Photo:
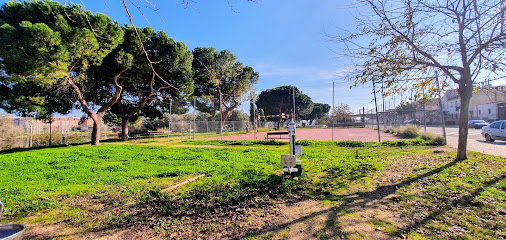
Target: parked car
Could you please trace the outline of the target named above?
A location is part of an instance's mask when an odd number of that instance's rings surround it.
[[[403,125],[407,125],[409,124],[414,125],[418,125],[416,126],[420,125],[420,122],[418,120],[414,119],[410,120],[405,120],[403,123]]]
[[[492,142],[496,140],[505,140],[506,142],[506,120],[499,120],[501,121],[497,121],[493,122],[489,125],[482,128],[482,136],[485,137],[486,141],[488,141]]]
[[[468,121],[468,127],[471,128],[479,129],[483,127],[488,125],[488,123],[486,121],[482,120],[472,120]]]

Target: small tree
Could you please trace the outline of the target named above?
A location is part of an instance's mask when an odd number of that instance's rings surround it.
[[[361,60],[355,65],[357,70],[347,77],[356,85],[367,83],[378,83],[383,80],[386,95],[408,90],[409,88],[420,89],[429,88],[429,95],[441,89],[434,80],[435,70],[441,72],[444,81],[456,83],[461,102],[457,161],[466,159],[468,128],[467,124],[469,105],[473,90],[473,85],[481,76],[493,73],[503,73],[505,65],[503,56],[506,42],[506,31],[504,19],[506,8],[504,0],[475,0],[441,1],[409,0],[405,1],[393,0],[360,0],[371,14],[362,14],[357,32],[337,38],[341,43],[346,43],[348,56]]]
[[[332,124],[334,124],[334,121],[341,122],[349,122],[353,121],[353,114],[351,110],[350,109],[349,105],[342,103],[334,107],[328,117]]]

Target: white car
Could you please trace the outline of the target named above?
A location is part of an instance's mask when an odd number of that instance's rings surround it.
[[[502,121],[497,121],[493,122],[487,126],[482,127],[482,136],[485,137],[486,141],[490,141],[492,142],[496,140],[505,140],[506,142],[506,120],[500,120]]]

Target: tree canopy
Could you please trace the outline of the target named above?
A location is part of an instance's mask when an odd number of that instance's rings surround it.
[[[106,58],[101,66],[97,66],[93,76],[107,83],[116,73],[121,71],[126,61],[131,62],[126,70],[121,76],[119,80],[123,89],[119,99],[111,109],[113,113],[119,115],[122,120],[122,140],[128,139],[128,124],[133,115],[154,118],[162,115],[165,110],[169,108],[170,100],[187,97],[193,92],[193,83],[191,66],[192,62],[192,56],[191,52],[184,43],[175,41],[167,36],[163,31],[156,32],[149,27],[135,31],[131,26],[124,26],[124,42],[120,45]],[[143,51],[148,51],[148,57],[153,63],[149,65]],[[137,32],[141,38],[144,48],[139,43],[137,39]]]
[[[283,113],[288,114],[293,114],[294,110],[293,105],[293,93],[295,90],[295,110],[297,115],[303,116],[308,114],[312,112],[313,108],[313,103],[310,97],[304,94],[295,87],[287,85],[282,86],[271,89],[268,89],[261,92],[256,101],[256,104],[258,108],[263,110],[266,115],[279,115]],[[281,121],[281,117],[278,122],[278,128]]]
[[[314,102],[312,111],[309,114],[301,116],[301,117],[309,120],[313,120],[322,118],[326,116],[329,112],[331,108],[332,107],[328,104],[320,103],[315,103]]]
[[[245,66],[240,62],[236,61],[236,57],[228,50],[217,51],[212,47],[198,47],[193,50],[193,61],[192,68],[194,72],[194,77],[195,95],[198,96],[212,98],[212,102],[217,101],[222,117],[222,124],[233,110],[238,107],[247,94],[251,89],[252,85],[257,83],[259,76],[251,67]]]
[[[94,122],[92,138],[92,144],[98,144],[103,115],[118,98],[122,88],[117,84],[117,78],[111,79],[112,83],[115,87],[115,92],[111,98],[95,112],[90,108],[89,103],[85,99],[82,87],[89,83],[86,74],[89,67],[93,65],[100,65],[105,57],[123,40],[123,32],[117,22],[113,22],[106,16],[100,13],[94,14],[88,11],[84,11],[83,7],[79,5],[64,6],[57,2],[45,1],[16,2],[11,1],[3,5],[0,11],[0,57],[2,61],[1,67],[10,78],[16,81],[10,83],[9,87],[29,83],[44,86],[55,84],[61,81],[69,86],[74,90],[76,99],[80,104],[82,109]]]

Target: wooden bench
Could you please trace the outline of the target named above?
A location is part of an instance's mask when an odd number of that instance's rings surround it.
[[[161,130],[158,130],[154,131],[148,131],[148,136],[151,136],[153,138],[156,136],[154,135],[168,134],[168,131]]]
[[[267,132],[265,136],[265,141],[268,141],[270,139],[289,139],[289,132]],[[279,136],[276,138],[272,136],[274,136]],[[286,135],[286,138],[282,137]]]

